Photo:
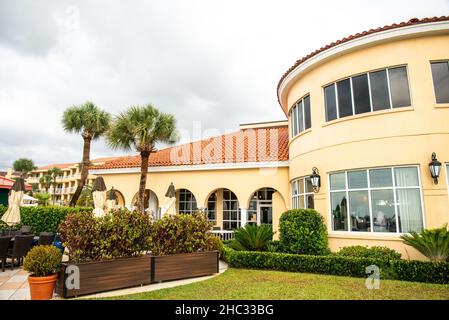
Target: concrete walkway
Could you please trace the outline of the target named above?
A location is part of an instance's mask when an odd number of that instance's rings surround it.
[[[29,300],[30,298],[29,288],[27,278],[29,273],[20,268],[13,269],[15,270],[6,269],[4,273],[0,271],[0,300]]]
[[[90,295],[80,297],[80,299],[88,299],[105,298],[132,294],[152,291],[162,289],[175,287],[193,283],[210,279],[219,275],[226,271],[228,267],[226,263],[220,260],[219,263],[219,273],[214,275],[194,278],[173,281],[158,283],[137,287],[129,288],[106,292]]]

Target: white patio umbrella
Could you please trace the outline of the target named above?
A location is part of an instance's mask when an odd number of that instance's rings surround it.
[[[2,221],[3,221],[10,226],[12,226],[20,223],[20,207],[25,190],[25,186],[23,178],[18,178],[14,183],[9,193],[8,202],[8,208],[2,217]]]
[[[114,187],[112,187],[111,190],[109,190],[107,194],[107,198],[106,205],[108,210],[110,211],[116,208],[117,204],[117,196],[116,196]]]
[[[161,217],[162,217],[167,214],[170,215],[175,215],[176,213],[176,194],[174,185],[171,183],[165,195],[165,199],[164,203],[161,207]]]
[[[94,180],[93,189],[92,187],[93,195],[94,208],[93,212],[96,217],[100,217],[104,215],[105,215],[105,210],[104,212],[106,201],[106,188],[103,177],[98,177]]]
[[[26,194],[24,194],[22,201],[21,206],[38,206],[38,199],[37,199]]]

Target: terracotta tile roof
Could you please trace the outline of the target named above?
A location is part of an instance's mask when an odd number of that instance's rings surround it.
[[[59,164],[51,164],[43,166],[37,168],[37,170],[48,170],[52,168],[56,167],[60,169],[64,169],[72,166],[76,164],[77,163],[61,163]]]
[[[288,160],[288,131],[287,126],[278,126],[280,127],[267,128],[247,129],[207,139],[163,149],[151,154],[149,166],[151,167],[206,164],[225,163],[258,162],[283,161]],[[140,167],[140,155],[136,155],[115,158],[115,159],[96,166],[92,166],[91,169],[108,169]]]
[[[66,169],[70,167],[76,166],[79,163],[60,163],[58,164],[51,164],[39,167],[38,168],[37,170],[48,170],[54,167],[56,167],[62,169]],[[100,157],[102,158],[91,159],[91,162],[94,164],[99,164],[104,163],[108,161],[116,160],[119,157]]]
[[[449,21],[449,16],[442,16],[440,17],[436,17],[417,19],[419,18],[413,18],[406,22],[396,23],[390,25],[386,25],[375,29],[372,29],[346,37],[342,39],[331,43],[319,49],[314,51],[307,55],[296,61],[294,65],[287,70],[282,76],[277,86],[278,101],[280,104],[279,97],[279,89],[282,82],[287,76],[291,72],[297,67],[304,62],[314,56],[324,51],[343,43],[372,34],[380,32],[403,27],[413,25],[443,21]]]
[[[10,190],[12,187],[15,181],[4,177],[2,176],[0,176],[0,189],[6,189]],[[25,183],[25,189],[28,191],[32,190],[32,186],[28,184]]]

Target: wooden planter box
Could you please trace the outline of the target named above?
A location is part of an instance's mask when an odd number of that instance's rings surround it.
[[[80,276],[80,289],[67,289],[65,283],[68,276],[66,269],[72,264],[68,263],[63,263],[56,286],[56,292],[64,298],[69,298],[78,296],[148,284],[158,282],[188,278],[203,276],[214,274],[219,272],[219,256],[217,251],[205,252],[178,254],[163,256],[153,256],[147,255],[139,257],[129,258],[121,258],[101,261],[85,262],[74,264],[79,268]]]
[[[163,256],[152,256],[152,276],[153,282],[157,282],[204,276],[214,274],[219,272],[219,258],[217,251],[203,252],[176,254]]]
[[[66,270],[70,263],[63,263],[56,287],[56,292],[62,297],[67,298],[106,291],[142,285],[151,283],[151,256],[147,255],[146,256],[126,258],[121,258],[109,260],[77,263],[75,265],[79,267],[80,275],[80,289],[66,289],[65,282],[68,276]]]

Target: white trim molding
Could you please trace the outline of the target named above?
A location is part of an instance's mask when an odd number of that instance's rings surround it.
[[[276,168],[289,166],[289,161],[269,161],[265,162],[255,162],[233,163],[200,164],[198,165],[179,165],[169,166],[149,167],[147,172],[168,172],[191,171],[216,170],[244,169]],[[129,168],[124,168],[102,169],[95,169],[89,170],[89,173],[94,175],[113,174],[140,173],[140,167],[133,167]]]
[[[282,81],[278,90],[278,95],[281,106],[286,113],[288,108],[286,98],[286,93],[291,87],[294,81],[301,77],[305,73],[325,62],[329,60],[350,52],[367,47],[398,40],[422,36],[426,35],[443,34],[449,33],[449,21],[438,21],[435,22],[412,25],[402,27],[369,34],[365,36],[348,41],[332,47],[319,53],[303,62],[290,72],[287,75]]]

